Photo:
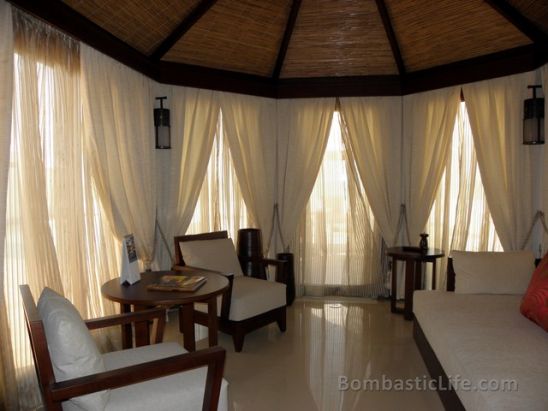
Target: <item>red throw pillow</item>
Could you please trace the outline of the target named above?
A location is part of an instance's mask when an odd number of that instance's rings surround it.
[[[520,308],[521,313],[528,318],[541,326],[544,330],[548,332],[548,252],[542,260],[536,269],[533,274],[527,290],[522,301]]]

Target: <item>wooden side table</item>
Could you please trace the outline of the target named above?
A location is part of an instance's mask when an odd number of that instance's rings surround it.
[[[128,312],[141,310],[156,306],[163,306],[167,307],[176,305],[180,306],[179,313],[180,331],[184,336],[184,346],[187,351],[195,351],[194,314],[194,302],[206,302],[208,306],[208,338],[210,347],[217,345],[218,320],[217,315],[217,297],[227,291],[229,287],[229,280],[223,275],[217,274],[203,270],[198,270],[187,268],[185,273],[165,271],[155,272],[146,272],[141,274],[141,280],[133,285],[121,284],[119,278],[108,281],[101,288],[102,293],[105,298],[120,303],[122,313]],[[195,292],[159,291],[148,290],[146,286],[160,280],[161,276],[166,274],[177,275],[202,275],[207,277],[207,282]],[[148,323],[135,323],[135,338],[136,346],[149,345],[150,333]],[[122,343],[124,349],[132,347],[132,327],[124,325],[122,329]]]
[[[406,320],[412,320],[413,316],[413,294],[414,290],[423,289],[422,278],[422,263],[433,263],[432,289],[435,289],[436,260],[444,256],[443,250],[431,248],[424,251],[417,247],[412,247],[405,246],[401,247],[392,247],[387,250],[387,255],[392,258],[391,313],[403,313]],[[405,283],[404,306],[403,310],[396,305],[397,289],[397,261],[401,261],[405,263]]]

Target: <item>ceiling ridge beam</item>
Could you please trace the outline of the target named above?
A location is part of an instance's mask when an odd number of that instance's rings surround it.
[[[160,44],[149,56],[151,60],[157,61],[161,59],[200,19],[204,14],[208,12],[213,5],[218,1],[216,0],[201,0],[196,6],[166,38]]]
[[[384,0],[376,0],[376,4],[385,29],[386,35],[389,41],[390,45],[400,76],[404,76],[406,74],[406,70],[405,66],[396,36],[392,25],[386,4]]]
[[[548,35],[537,27],[514,7],[504,0],[485,0],[485,2],[502,16],[510,23],[535,43],[548,44]]]
[[[293,0],[290,12],[288,18],[283,37],[278,53],[274,69],[273,68],[272,78],[276,80],[280,77],[281,71],[292,35],[302,0]]]

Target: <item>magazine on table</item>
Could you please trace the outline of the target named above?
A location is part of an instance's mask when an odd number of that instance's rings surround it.
[[[153,283],[147,286],[147,289],[157,291],[171,291],[190,292],[195,291],[199,288],[204,285],[208,278],[201,276],[175,275],[165,275],[160,278],[159,282]]]

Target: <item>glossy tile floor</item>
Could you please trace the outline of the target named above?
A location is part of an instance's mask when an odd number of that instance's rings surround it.
[[[230,409],[234,411],[355,410],[444,410],[436,392],[420,390],[391,390],[387,391],[364,389],[341,391],[339,387],[339,376],[347,377],[349,383],[355,379],[354,384],[364,387],[363,380],[377,380],[382,388],[384,376],[388,387],[388,380],[426,378],[428,373],[412,337],[412,323],[405,321],[401,315],[390,314],[389,303],[358,299],[336,300],[297,299],[292,307],[288,307],[287,330],[283,335],[274,324],[246,335],[243,351],[235,354],[230,335],[219,334],[219,343],[228,351],[224,377],[230,382],[229,393]],[[164,340],[183,340],[177,329],[177,313],[171,313]],[[206,338],[198,341],[198,348],[207,347]]]

